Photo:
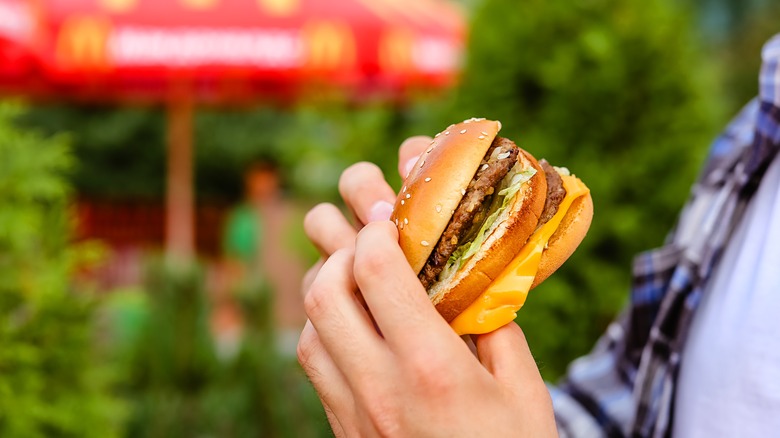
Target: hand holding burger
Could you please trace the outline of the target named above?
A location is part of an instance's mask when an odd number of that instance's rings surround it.
[[[333,209],[317,208],[307,218],[307,234],[321,248],[332,247],[321,269],[312,269],[311,280],[305,283],[306,307],[310,320],[301,336],[298,349],[299,361],[319,393],[336,436],[555,436],[555,425],[549,396],[520,329],[514,324],[503,325],[488,334],[475,337],[477,352],[476,358],[430,303],[419,277],[420,271],[410,269],[409,256],[400,250],[398,241],[405,246],[403,230],[416,223],[415,215],[398,216],[402,209],[395,208],[392,225],[385,221],[369,223],[357,235],[354,245],[328,246],[334,227],[340,225],[348,235],[348,221],[340,215],[326,213]],[[374,173],[349,171],[341,178],[340,189],[359,217],[385,198],[378,196],[372,202],[365,187],[383,187],[387,184]],[[421,176],[418,170],[432,162],[430,145],[415,141],[415,154],[422,153],[396,203],[396,208],[414,198],[410,190],[414,181],[427,184],[433,181],[433,176]],[[537,162],[530,180],[519,182],[523,175],[509,185],[524,193],[532,190],[522,187],[544,169]],[[484,152],[462,189],[468,193],[472,179],[483,166],[481,160],[488,152]],[[518,255],[507,264],[522,271],[529,264]],[[525,245],[531,265],[538,254],[537,246]],[[510,159],[503,148],[493,156],[495,149],[488,155],[498,160]],[[444,230],[430,238],[429,246],[438,245]],[[504,285],[517,283],[518,275],[506,275]],[[466,255],[464,265],[458,264],[455,273],[468,266],[473,256]],[[486,199],[497,192],[494,186],[483,190]],[[536,233],[546,231],[534,217]],[[548,249],[564,234],[552,235]],[[490,233],[482,233],[482,240],[492,242]],[[505,208],[502,200],[500,210],[516,211],[513,205]],[[401,163],[407,163],[409,155],[401,153]],[[488,286],[496,290],[500,277]],[[548,192],[537,184],[532,191]],[[459,191],[459,198],[474,199]],[[358,292],[366,299],[362,302],[356,299]],[[538,209],[538,201],[527,203]],[[555,222],[555,212],[548,223]]]

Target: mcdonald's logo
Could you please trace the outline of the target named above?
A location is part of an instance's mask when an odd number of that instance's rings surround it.
[[[342,23],[332,22],[318,22],[306,24],[303,28],[303,36],[306,49],[306,66],[313,70],[332,70],[352,68],[356,62],[356,45],[353,33],[350,27]]]
[[[413,68],[413,52],[414,36],[410,31],[403,29],[394,29],[384,33],[380,39],[379,48],[379,63],[382,70],[391,73],[409,73]]]
[[[257,0],[259,5],[262,10],[270,15],[277,16],[288,16],[293,14],[298,8],[300,0]]]
[[[100,4],[107,10],[111,12],[118,13],[128,12],[134,8],[137,4],[139,0],[100,0]]]
[[[55,53],[56,58],[62,67],[73,69],[84,69],[103,70],[109,68],[109,62],[107,48],[107,43],[111,30],[111,24],[106,18],[83,16],[81,17],[72,17],[65,21],[61,27],[57,39]]]
[[[217,4],[218,0],[180,0],[181,3],[186,7],[193,9],[209,9]]]

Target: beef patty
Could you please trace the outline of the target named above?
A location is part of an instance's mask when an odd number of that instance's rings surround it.
[[[547,184],[547,197],[537,227],[540,227],[549,221],[557,212],[560,204],[566,195],[566,191],[563,185],[563,180],[556,170],[544,159],[538,161],[544,171]]]
[[[471,233],[475,224],[481,224],[484,220],[487,213],[485,206],[489,206],[496,187],[516,163],[519,149],[512,141],[501,137],[496,137],[484,157],[477,172],[467,188],[459,205],[453,214],[449,223],[418,277],[427,290],[437,279],[450,257],[460,244],[464,237]]]

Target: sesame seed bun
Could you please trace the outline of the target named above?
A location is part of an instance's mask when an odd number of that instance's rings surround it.
[[[399,244],[416,274],[422,270],[439,241],[501,127],[500,122],[481,119],[471,119],[451,126],[434,138],[430,146],[422,155],[407,177],[396,201],[391,219],[399,229]],[[430,299],[444,319],[450,322],[474,302],[504,270],[521,250],[537,227],[547,197],[547,183],[543,169],[532,155],[521,149],[516,163],[510,172],[520,172],[531,167],[537,171],[521,188],[487,233],[479,250],[456,269],[445,269],[428,291]],[[561,266],[583,239],[590,225],[593,212],[592,198],[588,194],[575,200],[570,207],[557,230],[553,233],[544,252],[532,287],[536,286]]]
[[[454,211],[462,199],[464,190],[477,172],[480,163],[500,128],[499,122],[484,120],[477,120],[452,125],[435,137],[430,146],[421,156],[407,177],[396,201],[391,219],[399,227],[399,243],[414,271],[419,272],[423,267],[449,222]]]

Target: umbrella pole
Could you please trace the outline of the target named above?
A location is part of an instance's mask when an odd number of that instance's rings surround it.
[[[194,217],[192,141],[192,130],[193,104],[191,99],[183,97],[169,101],[167,112],[167,146],[168,150],[167,169],[166,217],[165,251],[167,262],[175,264],[185,264],[192,261],[194,254]]]

